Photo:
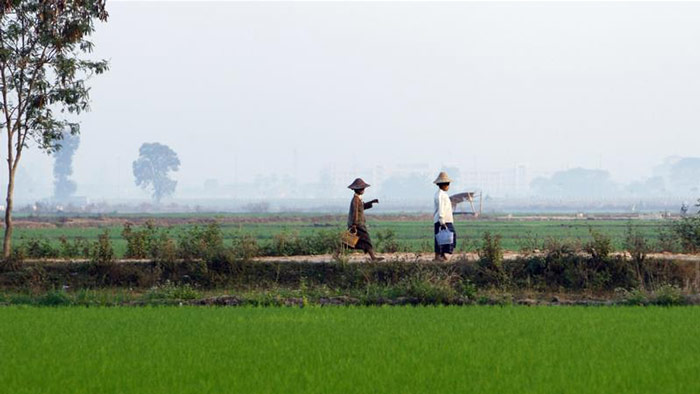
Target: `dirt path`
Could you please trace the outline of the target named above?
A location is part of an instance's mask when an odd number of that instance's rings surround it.
[[[335,261],[334,256],[327,254],[322,255],[304,256],[286,256],[264,257],[258,257],[254,259],[255,261],[276,262],[308,262],[319,263]],[[435,256],[431,253],[393,253],[391,254],[379,254],[379,256],[384,258],[388,262],[432,262]],[[653,253],[647,255],[647,258],[655,259],[700,262],[700,255],[679,254],[665,253]],[[475,253],[462,253],[452,256],[451,261],[463,260],[472,261],[476,261],[480,257]],[[359,253],[352,253],[346,256],[348,262],[352,262],[356,263],[370,261],[367,256],[358,252]],[[513,260],[522,257],[527,257],[524,254],[515,252],[504,252],[504,260]],[[528,256],[543,256],[543,253],[533,253]],[[625,255],[629,258],[629,254],[625,253],[615,253],[612,255]]]
[[[263,262],[318,263],[324,263],[340,261],[332,255],[328,254],[322,254],[320,255],[292,256],[265,256],[253,258],[253,261]],[[384,258],[383,262],[419,262],[424,263],[433,261],[434,255],[431,253],[380,253],[379,256]],[[700,254],[693,254],[652,253],[647,255],[648,259],[668,260],[694,262],[700,262]],[[87,259],[74,259],[70,260],[60,259],[25,259],[24,261],[28,263],[85,263],[91,261]],[[341,258],[349,263],[358,263],[369,262],[369,258],[360,252],[353,252]],[[480,257],[475,253],[461,253],[452,256],[448,262],[465,261],[476,261]],[[513,260],[521,257],[534,256],[542,256],[545,254],[539,253],[534,253],[527,255],[521,253],[505,251],[504,254],[504,260]],[[149,259],[118,259],[117,263],[147,263],[153,261]],[[625,254],[628,259],[630,254],[623,253],[614,253],[613,255],[620,255]]]

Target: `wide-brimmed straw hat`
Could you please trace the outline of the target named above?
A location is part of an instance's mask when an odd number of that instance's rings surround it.
[[[349,184],[348,188],[354,190],[364,189],[370,186],[370,185],[365,182],[360,178],[358,178],[354,180],[354,181],[350,186]]]
[[[440,172],[438,176],[434,182],[436,184],[440,184],[451,183],[452,181],[449,177],[446,172],[442,171],[444,172]]]

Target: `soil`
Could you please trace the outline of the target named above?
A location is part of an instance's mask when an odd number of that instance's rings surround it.
[[[369,256],[359,252],[352,252],[346,255],[338,257],[328,254],[296,256],[268,256],[254,257],[252,261],[267,262],[313,263],[325,263],[337,261],[344,261],[350,263],[361,263],[370,262]],[[382,262],[433,262],[434,254],[430,253],[378,253],[377,256],[383,258]],[[700,262],[700,254],[676,254],[664,252],[666,253],[655,253],[647,254],[647,259],[653,259],[673,261]],[[447,263],[458,261],[477,261],[480,257],[475,253],[462,253],[451,256]],[[504,254],[504,260],[512,260],[523,257],[534,256],[545,256],[541,253],[536,253],[526,254],[506,251]],[[26,259],[23,261],[34,263],[38,262],[43,263],[66,263],[66,259]],[[150,259],[119,259],[116,263],[127,263],[150,262]],[[75,263],[83,263],[90,261],[87,259],[71,259],[70,262]],[[613,253],[613,255],[624,255],[628,258],[630,258],[629,254],[625,253]]]
[[[323,255],[303,256],[289,256],[259,257],[255,258],[256,261],[279,262],[304,262],[321,263],[339,260],[328,254]],[[434,254],[430,253],[401,253],[381,254],[380,252],[379,256],[385,259],[384,262],[429,262],[434,260]],[[647,255],[647,258],[652,259],[700,262],[700,255],[661,253],[652,253]],[[347,259],[348,262],[358,263],[369,261],[369,257],[359,252],[354,252],[340,258],[342,260]],[[535,253],[527,254],[506,251],[504,254],[504,260],[512,260],[523,257],[532,256],[543,256],[543,253]],[[480,257],[475,253],[459,253],[461,254],[451,256],[450,261],[456,261],[460,260],[475,261]],[[625,255],[629,258],[630,256],[626,253],[615,253],[612,255]]]

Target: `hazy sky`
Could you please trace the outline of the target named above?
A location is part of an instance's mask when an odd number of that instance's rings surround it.
[[[108,2],[110,18],[95,34],[96,56],[111,59],[111,71],[92,80],[92,111],[82,117],[82,140],[74,163],[79,195],[101,186],[105,196],[121,197],[139,195],[130,168],[142,142],[162,142],[180,154],[179,187],[200,186],[210,177],[224,183],[250,181],[263,174],[297,174],[311,182],[325,166],[368,168],[379,165],[391,168],[404,163],[426,163],[438,169],[442,165],[495,170],[526,164],[531,174],[574,167],[607,168],[616,180],[627,181],[648,175],[653,167],[670,155],[699,156],[700,144],[700,3],[363,3]],[[34,149],[22,160],[27,174],[50,193],[51,160]]]

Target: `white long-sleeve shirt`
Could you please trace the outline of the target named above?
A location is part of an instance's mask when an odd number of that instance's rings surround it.
[[[446,192],[441,189],[439,189],[435,195],[434,202],[434,223],[439,223],[443,225],[446,223],[454,223],[453,215],[452,206],[449,196]]]

